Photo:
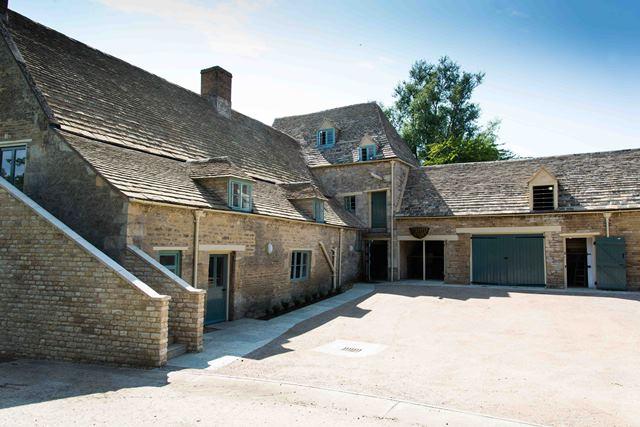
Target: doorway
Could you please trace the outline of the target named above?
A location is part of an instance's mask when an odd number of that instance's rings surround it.
[[[425,280],[433,280],[444,281],[444,241],[425,241]]]
[[[227,254],[211,254],[209,257],[209,265],[207,287],[207,298],[205,324],[222,322],[227,320],[228,283],[228,260],[229,258]]]
[[[371,240],[368,245],[369,249],[368,266],[369,280],[374,281],[387,281],[388,277],[387,273],[388,267],[388,242],[385,240]]]
[[[571,288],[583,288],[588,287],[588,272],[589,266],[588,261],[587,238],[569,238],[565,240],[566,246],[566,262],[567,286]]]

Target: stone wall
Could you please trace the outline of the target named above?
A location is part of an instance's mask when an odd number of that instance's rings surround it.
[[[322,224],[263,217],[257,215],[207,211],[200,221],[199,245],[230,245],[241,246],[244,250],[220,249],[216,252],[232,252],[234,261],[231,273],[230,317],[234,318],[262,316],[268,308],[283,301],[289,301],[309,294],[331,290],[332,273],[318,242],[323,242],[328,251],[338,247],[340,228]],[[158,259],[158,247],[182,247],[182,278],[192,284],[194,228],[193,210],[146,204],[132,203],[129,208],[130,228],[129,241]],[[345,285],[359,279],[360,253],[357,249],[357,231],[350,229],[343,229],[342,281]],[[291,254],[293,250],[311,250],[311,274],[307,280],[290,281],[290,270]],[[198,255],[198,277],[196,283],[197,288],[206,289],[209,258],[209,252],[201,250]],[[267,246],[271,242],[274,251],[268,255]]]
[[[370,224],[370,192],[378,190],[389,190],[391,186],[391,161],[384,162],[366,162],[340,166],[316,168],[312,169],[313,174],[320,182],[323,189],[329,192],[328,196],[335,197],[342,203],[343,195],[356,195],[356,216],[366,224]],[[390,191],[388,191],[387,204],[388,218],[391,219],[391,202]],[[383,179],[375,178],[372,173],[378,177]]]
[[[142,280],[159,294],[171,296],[168,318],[168,336],[174,338],[175,342],[186,344],[187,351],[194,352],[203,351],[203,337],[204,307],[206,291],[195,289],[166,269],[148,255],[141,253],[141,249],[131,246],[124,257],[123,263],[127,270]]]
[[[545,232],[545,246],[547,287],[565,288],[565,268],[564,237],[560,234],[599,232],[601,237],[606,235],[605,222],[602,213],[580,213],[578,214],[553,214],[485,217],[403,219],[397,221],[398,236],[410,236],[409,227],[416,226],[430,226],[430,235],[456,235],[456,228],[465,227],[519,227],[542,226],[561,226],[561,232]],[[640,212],[628,212],[620,211],[613,214],[610,223],[610,235],[624,237],[626,242],[627,262],[627,278],[629,289],[640,290]],[[470,234],[458,234],[458,241],[446,241],[445,246],[445,282],[450,283],[468,284],[470,280],[470,261],[471,243]]]
[[[6,182],[0,178],[0,354],[38,358],[148,366],[160,366],[167,362],[167,329],[169,297],[159,295]]]
[[[127,202],[125,197],[106,182],[49,126],[50,122],[5,41],[0,39],[0,144],[27,145],[26,171],[23,192],[98,248],[116,260],[126,245]]]

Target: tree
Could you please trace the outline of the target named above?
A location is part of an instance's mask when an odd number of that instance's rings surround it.
[[[498,160],[502,160],[514,157],[513,153],[500,146],[497,134],[499,122],[494,120],[483,129],[478,123],[481,108],[470,100],[474,90],[484,79],[484,73],[471,73],[461,70],[459,65],[445,56],[433,65],[423,60],[415,62],[409,73],[409,80],[401,82],[395,89],[393,106],[385,108],[385,112],[393,124],[421,161],[427,164]]]

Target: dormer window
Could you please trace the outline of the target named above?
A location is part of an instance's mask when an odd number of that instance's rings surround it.
[[[558,208],[558,179],[545,168],[541,167],[532,177],[528,182],[530,209],[535,212],[552,211]]]
[[[317,132],[317,136],[316,145],[319,148],[327,148],[333,146],[335,143],[335,128],[325,128],[327,129],[322,129]]]
[[[252,184],[250,183],[237,180],[229,180],[229,207],[235,210],[246,211],[251,211],[252,207]]]
[[[324,221],[324,201],[315,199],[317,200],[313,200],[313,217],[316,222],[323,223]]]
[[[376,146],[372,144],[368,145],[362,146],[359,149],[359,161],[365,161],[374,160],[376,156]]]
[[[554,192],[555,185],[543,185],[539,186],[532,186],[533,204],[533,211],[547,211],[554,210],[555,204],[554,198],[555,190]]]

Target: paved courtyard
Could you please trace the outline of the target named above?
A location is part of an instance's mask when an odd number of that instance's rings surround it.
[[[576,293],[471,287],[394,285],[360,286],[334,300],[269,322],[249,321],[230,323],[207,335],[207,352],[173,359],[165,369],[139,370],[37,361],[0,362],[0,425],[105,425],[169,424],[174,425],[319,424],[444,425],[512,425],[512,420],[536,424],[563,425],[640,425],[640,321],[640,295],[619,293]]]

